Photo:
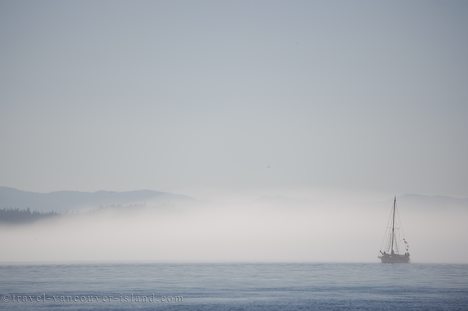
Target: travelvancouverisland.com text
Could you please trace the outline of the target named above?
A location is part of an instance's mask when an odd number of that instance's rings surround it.
[[[14,294],[0,295],[0,303],[28,303],[32,304],[37,303],[109,303],[179,303],[184,301],[183,296],[157,295],[155,293],[147,295],[127,294],[94,295],[49,295],[45,293],[37,295],[28,295]]]

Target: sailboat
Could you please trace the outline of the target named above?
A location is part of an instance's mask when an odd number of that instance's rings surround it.
[[[398,240],[395,231],[395,225],[396,203],[396,196],[395,196],[393,205],[392,218],[392,224],[388,239],[386,240],[388,241],[386,249],[384,251],[380,250],[380,255],[377,257],[380,258],[382,263],[409,263],[410,259],[409,246],[405,238],[402,239],[405,245],[405,253],[400,255],[399,250]]]

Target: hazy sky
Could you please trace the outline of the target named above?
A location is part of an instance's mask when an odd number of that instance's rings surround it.
[[[384,191],[393,193],[410,192],[468,195],[468,1],[63,1],[2,1],[0,8],[0,184],[34,191],[111,189],[118,190],[147,188],[181,192],[194,187],[250,188],[303,186]]]

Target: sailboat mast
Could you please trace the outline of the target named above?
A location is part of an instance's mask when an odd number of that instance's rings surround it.
[[[392,237],[391,244],[391,252],[393,255],[394,251],[393,248],[395,236],[394,233],[395,216],[396,202],[396,197],[395,195],[394,200],[393,212],[392,229],[392,235],[391,239]]]

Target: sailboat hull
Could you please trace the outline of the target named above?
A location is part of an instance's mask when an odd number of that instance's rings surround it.
[[[409,263],[410,261],[409,253],[403,255],[395,254],[384,254],[378,257],[380,258],[382,263]]]

